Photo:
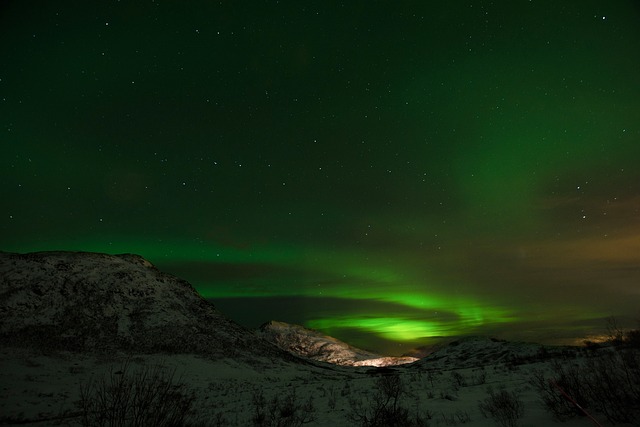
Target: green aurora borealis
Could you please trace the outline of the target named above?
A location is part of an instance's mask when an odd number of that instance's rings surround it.
[[[308,325],[362,347],[395,354],[444,336],[491,334],[510,339],[567,342],[600,332],[611,314],[630,322],[640,316],[640,25],[638,1],[511,1],[397,2],[159,1],[7,2],[0,7],[0,146],[1,179],[0,251],[72,250],[139,253],[161,269],[186,279],[232,318],[252,328],[269,319]]]

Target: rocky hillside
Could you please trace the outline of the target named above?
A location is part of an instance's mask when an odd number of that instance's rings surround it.
[[[0,343],[8,345],[79,351],[120,349],[125,351],[194,353],[215,356],[240,357],[252,354],[282,358],[285,353],[224,316],[209,302],[202,298],[188,282],[162,272],[140,256],[128,254],[120,255],[67,252],[48,252],[17,254],[0,252]]]
[[[412,357],[386,357],[353,347],[335,338],[323,334],[317,331],[308,329],[302,326],[289,324],[282,322],[272,321],[262,325],[258,330],[258,334],[268,341],[272,342],[282,349],[297,355],[319,361],[346,366],[387,366],[411,363],[419,360]]]

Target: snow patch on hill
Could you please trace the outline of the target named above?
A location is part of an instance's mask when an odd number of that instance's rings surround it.
[[[271,321],[262,325],[258,331],[259,335],[283,349],[297,355],[315,360],[345,366],[374,366],[378,367],[399,365],[416,362],[418,358],[408,357],[385,357],[377,354],[353,347],[335,338],[302,326],[275,321]]]

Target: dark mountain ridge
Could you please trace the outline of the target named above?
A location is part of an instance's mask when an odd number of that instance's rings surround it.
[[[200,295],[188,282],[160,271],[142,257],[130,254],[114,255],[80,252],[42,252],[23,254],[0,252],[0,343],[9,345],[61,350],[92,351],[122,350],[130,352],[167,352],[191,353],[215,356],[244,356],[253,354],[293,359],[290,355],[258,337],[251,331],[228,319]]]

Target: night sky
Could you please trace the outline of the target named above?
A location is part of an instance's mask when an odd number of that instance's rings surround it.
[[[303,324],[369,349],[395,354],[444,336],[486,334],[508,339],[567,342],[602,332],[609,315],[631,322],[640,317],[640,7],[639,1],[546,0],[460,1],[142,1],[12,1],[0,5],[0,251],[75,250],[140,254],[165,271],[184,277],[232,318],[252,328],[270,319]]]

